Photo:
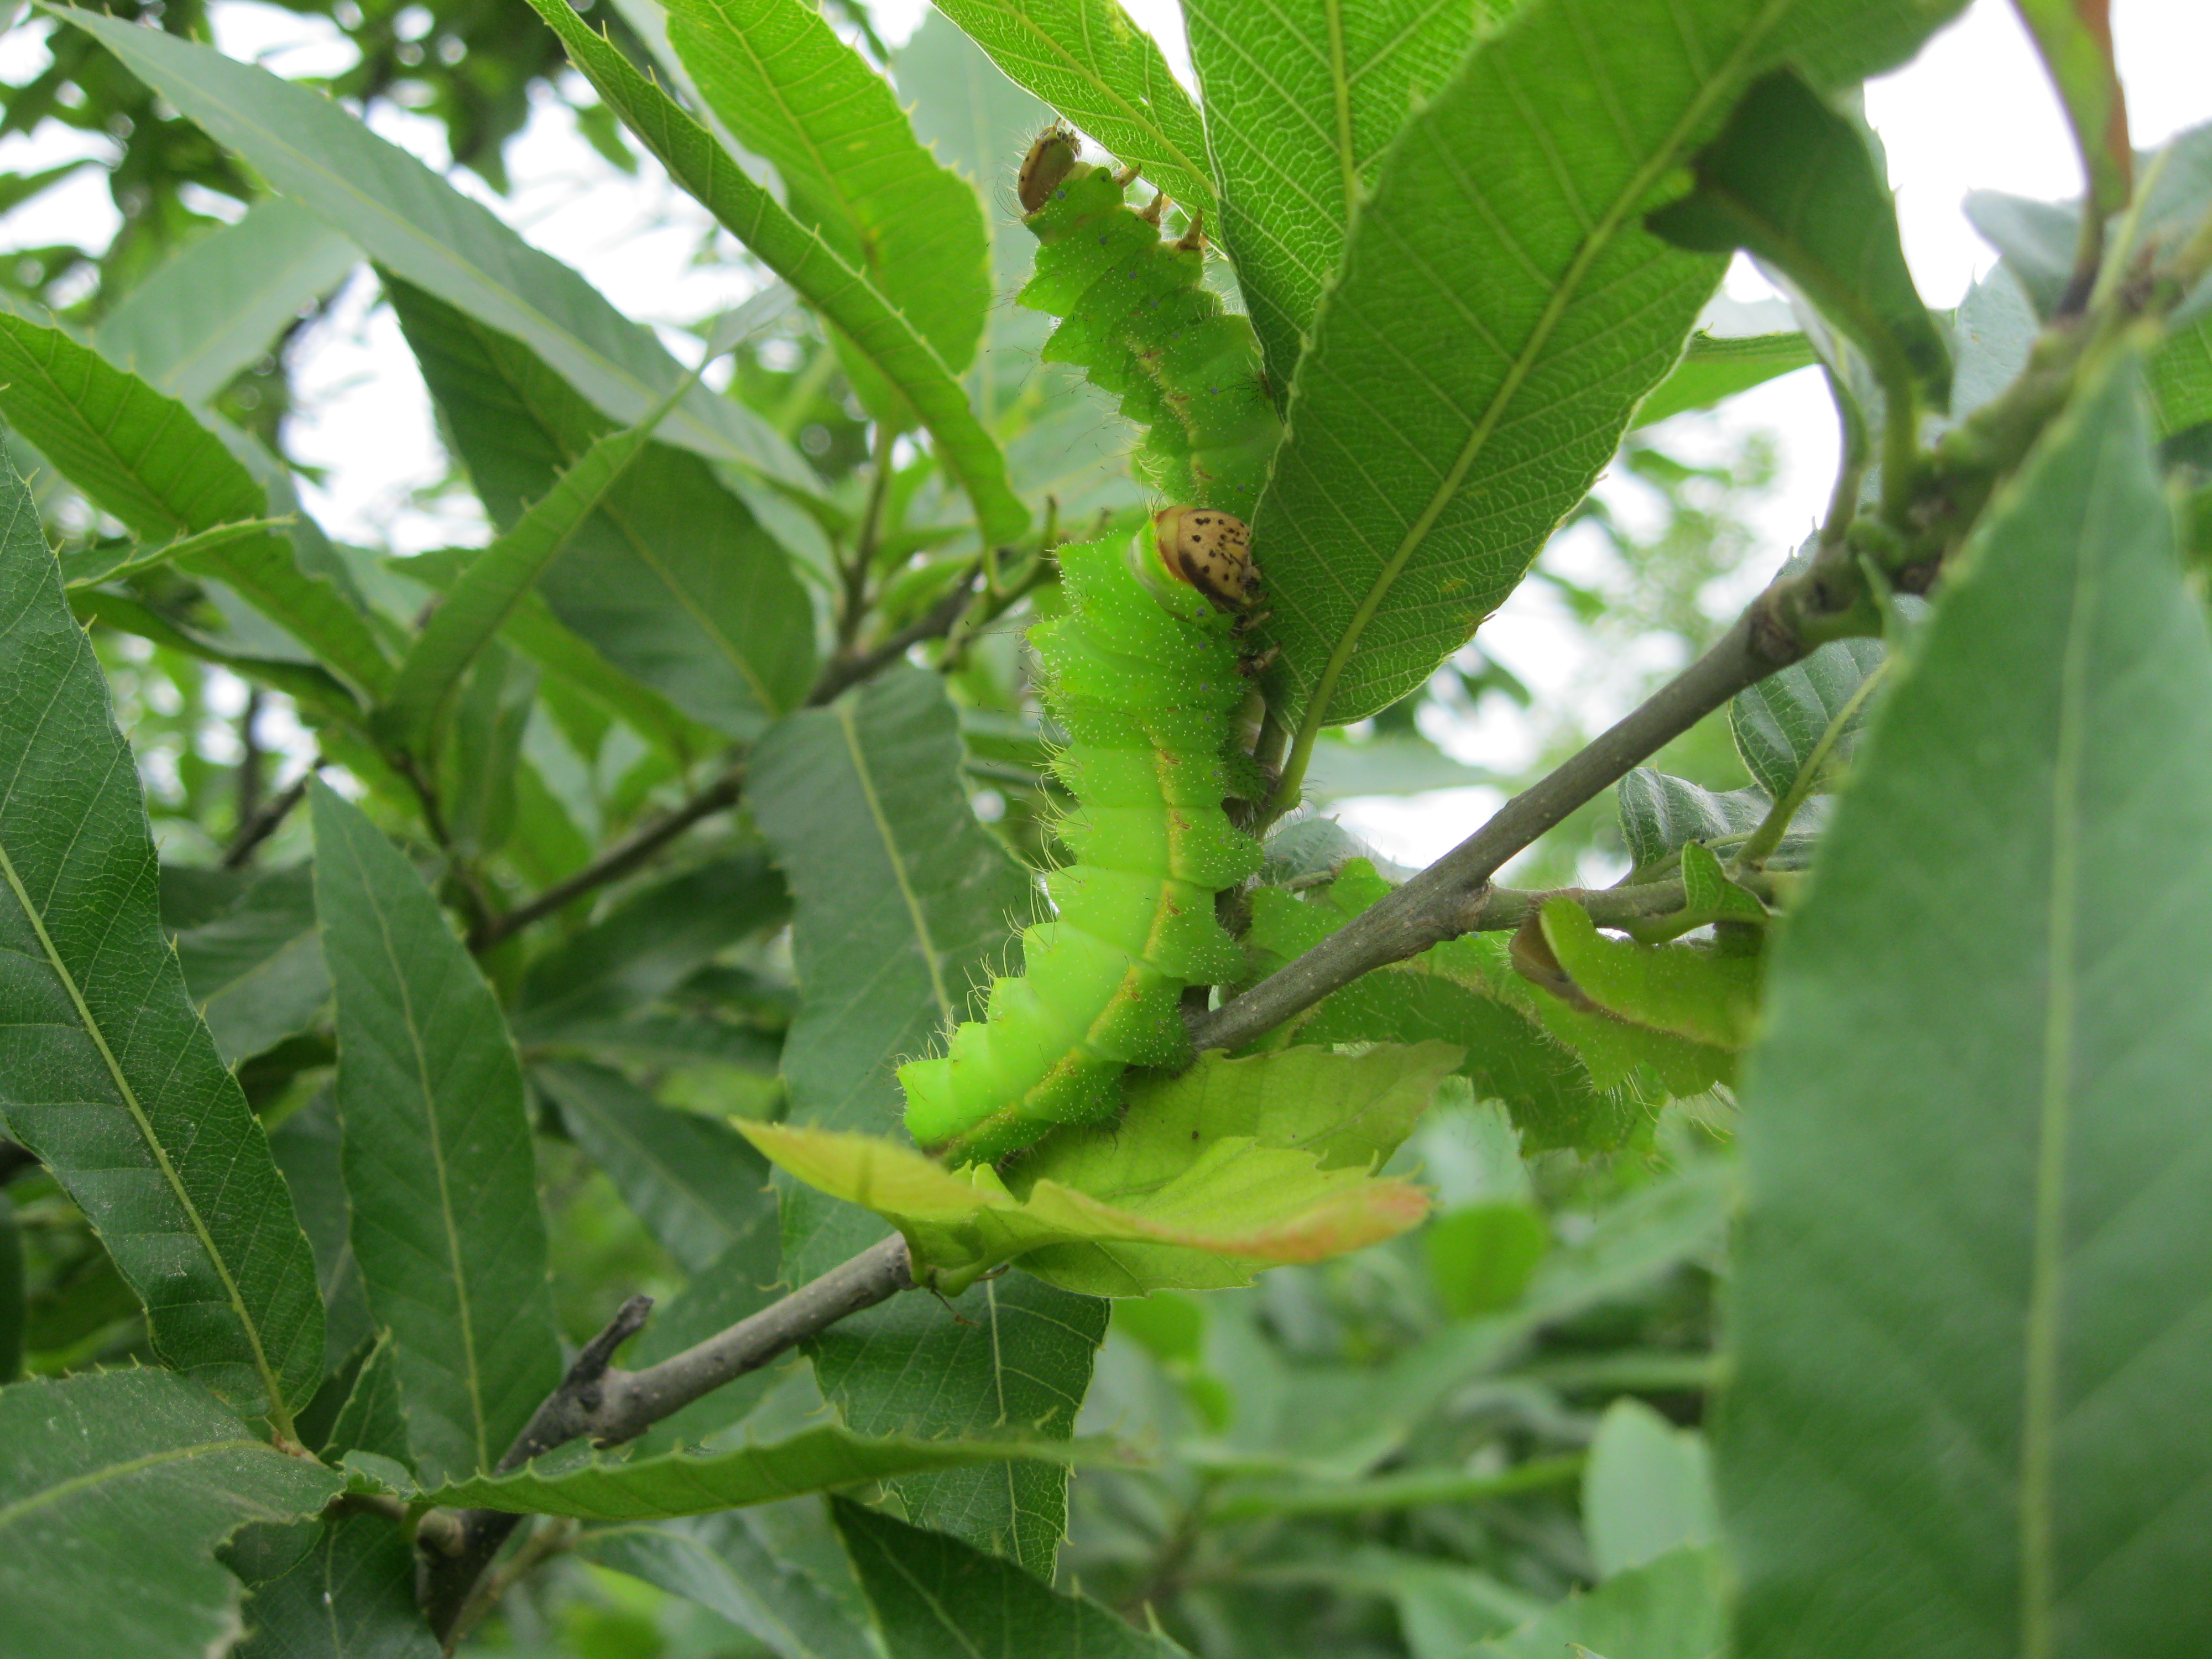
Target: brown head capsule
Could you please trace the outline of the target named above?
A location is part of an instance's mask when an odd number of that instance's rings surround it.
[[[1076,166],[1078,152],[1077,135],[1066,124],[1055,122],[1037,137],[1022,163],[1017,179],[1017,196],[1024,215],[1036,213],[1042,208]]]
[[[1218,510],[1191,507],[1162,508],[1154,516],[1156,542],[1161,559],[1167,568],[1223,609],[1240,611],[1247,609],[1259,592],[1260,572],[1250,554],[1250,528],[1240,519]]]

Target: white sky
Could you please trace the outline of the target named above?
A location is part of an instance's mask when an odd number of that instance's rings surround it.
[[[2077,192],[2075,164],[2051,91],[2005,0],[1981,0],[1907,68],[1867,88],[1867,112],[1887,147],[1907,253],[1929,303],[1947,307],[1995,260],[1958,211],[1966,191],[1983,186],[2053,199]],[[289,436],[301,459],[331,469],[327,488],[306,491],[307,504],[335,536],[410,550],[485,534],[465,495],[422,510],[406,501],[443,474],[425,392],[392,319],[364,272],[296,362],[300,412]],[[517,191],[501,200],[463,172],[449,175],[541,246],[577,267],[626,313],[666,325],[699,319],[744,297],[746,278],[690,262],[707,217],[646,161],[638,180],[619,175],[583,143],[557,100],[544,99],[527,133],[507,151]],[[1780,436],[1780,485],[1753,517],[1766,544],[1741,580],[1712,599],[1732,608],[1810,527],[1826,496],[1835,459],[1832,414],[1816,378],[1808,370],[1740,397],[1718,416],[1682,417],[1669,439],[1684,453],[1716,451],[1747,429],[1769,428]],[[2212,6],[2204,0],[2113,0],[2114,26],[2137,147],[2152,148],[2179,129],[2212,118]],[[1484,643],[1547,701],[1598,720],[1625,711],[1639,664],[1597,651],[1536,585],[1518,593],[1484,631]],[[328,23],[251,0],[218,0],[213,15],[217,46],[283,73],[330,73],[349,62],[350,50]],[[1494,792],[1473,790],[1347,805],[1341,816],[1401,862],[1425,863],[1451,845],[1497,803]],[[90,168],[0,222],[0,252],[112,230],[115,217],[98,169]],[[1540,735],[1528,720],[1496,699],[1473,720],[1435,734],[1464,761],[1504,769],[1526,763]],[[0,167],[21,170],[112,150],[101,137],[56,131],[0,140]],[[373,123],[382,134],[442,168],[447,161],[434,123],[387,108]],[[46,61],[42,20],[0,36],[0,76],[18,83]],[[1176,0],[1123,0],[1188,77]],[[878,0],[878,27],[896,43],[919,24],[924,0]],[[1747,269],[1730,277],[1730,293],[1752,298],[1765,288]],[[1604,575],[1577,549],[1577,577]]]

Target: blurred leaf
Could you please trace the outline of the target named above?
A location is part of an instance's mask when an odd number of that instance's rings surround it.
[[[865,1627],[811,1574],[793,1562],[781,1559],[740,1513],[592,1529],[580,1539],[579,1552],[595,1563],[629,1574],[714,1610],[774,1650],[782,1659],[875,1659],[876,1650]]]
[[[2049,317],[2064,292],[2079,242],[2079,210],[2073,204],[2046,203],[1984,188],[1968,192],[1963,202],[1963,212],[1985,240],[1999,252],[2031,298],[2039,316]]]
[[[1637,427],[1650,426],[1679,413],[1709,408],[1753,386],[1814,363],[1818,358],[1803,334],[1792,332],[1744,337],[1716,336],[1701,331],[1692,336],[1682,359],[1638,408],[1633,421]]]
[[[1437,6],[1430,0],[1376,0],[1345,9],[1333,0],[1292,0],[1269,7],[1263,27],[1239,0],[1194,0],[1185,9],[1190,52],[1203,88],[1206,142],[1221,194],[1218,234],[1233,252],[1239,283],[1261,343],[1277,401],[1286,396],[1326,287],[1338,268],[1352,214],[1376,183],[1382,154],[1408,118],[1454,72],[1492,9],[1487,3]]]
[[[2089,183],[2089,199],[2094,210],[2106,217],[2125,209],[2132,194],[2133,155],[2130,140],[2124,94],[2118,77],[2111,28],[2109,0],[2014,0],[2014,8],[2026,24],[2058,93]]]
[[[646,331],[624,317],[571,269],[533,247],[489,211],[319,93],[174,35],[91,13],[54,5],[49,12],[88,32],[213,139],[249,161],[274,187],[342,229],[374,260],[494,330],[517,337],[615,423],[637,423],[687,373]],[[665,439],[708,459],[732,463],[805,490],[813,488],[811,470],[764,420],[732,400],[696,388],[665,422]]]
[[[582,1022],[617,1018],[659,999],[725,948],[751,934],[777,925],[789,915],[790,898],[782,877],[755,848],[709,862],[631,892],[605,914],[532,961],[514,1020],[518,1038],[525,1043],[547,1039]]]
[[[165,541],[263,517],[269,508],[266,491],[183,406],[53,328],[0,313],[0,410],[90,499],[145,538]],[[363,618],[331,584],[303,572],[284,539],[267,533],[203,549],[180,561],[184,568],[228,582],[270,620],[314,651],[321,662],[372,693],[385,685],[392,670]]]
[[[1559,1321],[1630,1292],[1691,1257],[1717,1249],[1724,1242],[1734,1197],[1732,1165],[1724,1159],[1709,1158],[1646,1184],[1605,1210],[1587,1236],[1555,1247],[1536,1273],[1515,1316],[1530,1326]]]
[[[1828,728],[1885,658],[1886,647],[1880,640],[1856,639],[1831,641],[1802,660],[1764,678],[1734,699],[1729,709],[1729,729],[1747,769],[1769,795],[1778,799],[1787,793]],[[1863,704],[1830,752],[1830,764],[1848,763],[1867,712]]]
[[[1702,1437],[1695,1430],[1680,1430],[1641,1401],[1622,1397],[1607,1407],[1590,1449],[1582,1491],[1583,1524],[1600,1578],[1607,1580],[1681,1547],[1717,1543],[1719,1529],[1709,1466]]]
[[[1162,1637],[1140,1632],[1085,1597],[1058,1594],[1002,1559],[976,1551],[945,1534],[910,1526],[883,1512],[840,1498],[833,1501],[833,1511],[892,1659],[971,1659],[977,1655],[1082,1655],[1084,1659],[1172,1659],[1184,1651]]]
[[[1342,264],[1290,395],[1285,440],[1255,520],[1286,684],[1310,730],[1376,713],[1423,683],[1512,589],[1544,541],[1613,453],[1637,405],[1666,374],[1721,270],[1717,258],[1668,249],[1640,223],[1689,151],[1717,129],[1750,76],[1787,57],[1822,87],[1850,82],[1905,57],[1958,0],[1902,12],[1881,3],[1800,0],[1626,0],[1609,9],[1601,30],[1565,0],[1532,0],[1409,120],[1346,242]],[[1390,388],[1391,419],[1374,417],[1376,388]]]
[[[557,617],[628,674],[665,696],[686,714],[732,737],[749,738],[804,696],[816,663],[811,609],[785,551],[697,457],[653,441],[611,481],[591,520],[573,531],[536,580]],[[521,341],[495,332],[421,289],[392,280],[386,291],[489,515],[509,533],[525,520],[525,503],[546,495],[610,427]],[[674,413],[659,428],[671,435]]]
[[[1526,1204],[1493,1203],[1452,1210],[1437,1216],[1421,1235],[1423,1249],[1442,1304],[1452,1317],[1465,1318],[1500,1310],[1518,1300],[1551,1244],[1550,1228],[1541,1214]]]
[[[1697,187],[1690,195],[1646,216],[1648,228],[1679,246],[1712,254],[1745,249],[1781,271],[1879,366],[1886,386],[1911,383],[1938,409],[1948,404],[1952,368],[1945,337],[1921,300],[1905,262],[1888,181],[1861,125],[1836,112],[1794,71],[1781,69],[1758,80],[1741,95],[1722,132],[1692,159]]]
[[[1478,1644],[1466,1659],[1556,1659],[1565,1650],[1613,1656],[1614,1659],[1720,1659],[1727,1653],[1728,1615],[1723,1564],[1717,1548],[1684,1548],[1612,1578],[1588,1595],[1576,1595],[1508,1635]]]
[[[0,1386],[15,1381],[21,1373],[26,1321],[26,1280],[21,1236],[15,1206],[3,1190],[0,1190]]]
[[[2212,830],[2212,781],[2170,760],[2212,744],[2212,647],[2174,562],[2174,531],[2133,365],[2124,360],[2057,425],[1973,537],[1875,727],[1825,847],[1819,876],[1777,956],[1770,1019],[1746,1103],[1748,1200],[1730,1319],[1736,1376],[1715,1449],[1745,1599],[1740,1629],[1744,1655],[1929,1650],[2185,1651],[2212,1614],[2212,1589],[2189,1564],[2212,1513],[2201,1376],[2212,1358],[2203,1319],[2212,1237],[2195,1194],[2212,1174],[2202,1080],[2212,1065],[2212,922],[2201,851]]]
[[[688,1273],[706,1273],[726,1250],[775,1207],[765,1161],[742,1136],[721,1122],[663,1105],[617,1071],[569,1062],[534,1067],[532,1079],[558,1104],[563,1122],[588,1156],[614,1182],[625,1201]]]
[[[1171,74],[1158,46],[1114,0],[943,0],[939,9],[982,47],[1008,77],[1042,100],[1127,165],[1138,165],[1155,185],[1182,202],[1206,210],[1215,204],[1205,133],[1197,108]]]
[[[932,1470],[1035,1460],[1113,1462],[1123,1456],[1109,1443],[1014,1434],[991,1438],[871,1437],[826,1424],[779,1441],[750,1443],[727,1449],[680,1452],[623,1461],[619,1454],[561,1461],[547,1473],[532,1466],[506,1474],[472,1476],[426,1492],[428,1501],[452,1507],[483,1507],[514,1513],[559,1515],[594,1521],[652,1520],[732,1509]]]
[[[374,1315],[393,1334],[413,1445],[430,1478],[492,1466],[561,1374],[545,1270],[545,1237],[519,1066],[493,995],[413,866],[360,811],[318,781],[311,793],[316,843],[315,887],[324,945],[337,992],[339,1058],[337,1089],[354,1248]]]
[[[907,319],[955,374],[971,362],[988,300],[984,226],[975,192],[938,162],[916,138],[890,85],[804,0],[669,0],[668,36],[708,106],[738,142],[776,167],[791,213],[823,239]]]
[[[311,866],[302,864],[261,875],[219,915],[177,934],[175,943],[188,994],[200,1010],[225,1063],[234,1065],[307,1026],[330,999],[330,985],[317,938]]]
[[[35,1152],[99,1231],[118,1268],[147,1304],[155,1354],[248,1413],[267,1413],[281,1430],[322,1380],[323,1324],[313,1257],[261,1129],[188,1000],[176,956],[161,934],[157,908],[158,865],[137,769],[111,712],[107,688],[88,639],[65,608],[57,567],[21,478],[0,464],[0,868],[9,895],[0,900],[0,1105],[9,1134]]]
[[[130,596],[101,590],[75,588],[66,592],[72,615],[87,626],[106,626],[174,650],[190,658],[228,667],[242,678],[283,692],[340,727],[360,725],[364,712],[353,693],[337,678],[320,666],[234,648],[231,644],[184,624]]]
[[[214,1560],[215,1548],[242,1523],[314,1514],[339,1489],[338,1477],[307,1459],[283,1455],[252,1435],[192,1382],[157,1369],[139,1369],[19,1383],[0,1391],[0,1440],[10,1451],[0,1466],[0,1602],[7,1607],[9,1659],[80,1659],[89,1651],[147,1659],[196,1659],[225,1647],[235,1629],[240,1583]]]
[[[909,317],[819,234],[797,220],[731,161],[716,140],[574,14],[550,0],[532,0],[601,95],[659,158],[671,174],[769,267],[818,309],[908,401],[935,440],[941,461],[969,495],[984,535],[994,541],[1012,541],[1025,532],[1030,516],[1006,483],[1004,457],[975,416],[951,370],[971,356],[980,320],[954,324],[935,303],[921,309],[953,334],[967,331],[957,352],[925,337],[923,316]],[[935,191],[955,191],[972,224],[974,195],[937,167],[908,137],[912,154],[943,182]],[[821,24],[823,34],[840,53],[848,50]],[[943,281],[934,259],[927,268],[933,282]],[[793,15],[801,13],[796,0],[781,0]],[[762,0],[732,0],[756,7]],[[902,227],[902,240],[916,233]]]
[[[187,404],[204,404],[270,350],[304,309],[325,296],[362,261],[358,248],[307,210],[281,197],[256,201],[242,219],[191,242],[126,293],[106,313],[92,332],[91,343],[105,357]]]
[[[1355,741],[1330,734],[1316,744],[1303,795],[1316,804],[1361,796],[1415,794],[1437,789],[1498,785],[1502,781],[1498,772],[1455,761],[1423,736],[1379,735]]]
[[[1725,1050],[1740,1050],[1748,1043],[1759,1008],[1759,958],[1727,947],[1693,943],[1649,945],[1601,936],[1588,911],[1567,897],[1546,902],[1540,914],[1544,939],[1572,981],[1572,988],[1615,1018]]]
[[[1413,1058],[1386,1048],[1356,1058],[1297,1049],[1234,1061],[1209,1060],[1181,1078],[1138,1091],[1121,1121],[1088,1133],[1056,1135],[1018,1171],[1018,1199],[988,1164],[954,1172],[887,1138],[762,1124],[744,1124],[742,1132],[781,1167],[815,1187],[891,1219],[909,1241],[917,1275],[942,1275],[951,1290],[1009,1259],[1070,1290],[1130,1297],[1158,1289],[1211,1289],[1244,1283],[1266,1263],[1322,1261],[1396,1235],[1426,1215],[1426,1198],[1405,1183],[1371,1178],[1366,1166],[1328,1156],[1334,1148],[1290,1127],[1300,1106],[1345,1110],[1390,1116],[1382,1101],[1403,1099],[1401,1134],[1459,1051],[1440,1045],[1411,1076],[1387,1076],[1381,1090],[1358,1073],[1385,1070],[1367,1061],[1398,1062],[1401,1073]],[[1254,1123],[1250,1108],[1264,1100],[1277,1123]]]
[[[297,1529],[313,1536],[310,1547],[279,1576],[264,1579],[246,1576],[250,1592],[242,1613],[248,1634],[233,1650],[236,1659],[436,1659],[441,1650],[415,1602],[416,1554],[402,1528],[384,1516],[355,1512],[336,1516],[317,1526]]]
[[[341,1167],[340,1132],[334,1097],[326,1086],[268,1134],[270,1151],[288,1187],[313,1251],[318,1287],[326,1311],[325,1363],[334,1369],[372,1336],[374,1328],[349,1236],[349,1216]]]

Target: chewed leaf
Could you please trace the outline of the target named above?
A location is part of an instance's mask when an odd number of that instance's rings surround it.
[[[1395,1147],[1460,1056],[1449,1044],[1431,1043],[1352,1056],[1309,1048],[1233,1061],[1211,1056],[1187,1075],[1139,1089],[1121,1125],[1056,1137],[1016,1167],[1012,1188],[988,1164],[951,1171],[902,1144],[867,1135],[740,1121],[738,1126],[763,1154],[802,1182],[885,1217],[908,1239],[917,1273],[951,1290],[1010,1260],[1067,1289],[1125,1297],[1166,1288],[1215,1288],[1243,1284],[1263,1266],[1324,1260],[1395,1236],[1426,1215],[1426,1196],[1407,1183],[1371,1176],[1371,1164]]]
[[[1756,955],[1696,944],[1649,945],[1601,938],[1587,912],[1568,900],[1548,902],[1540,915],[1544,938],[1574,988],[1595,1007],[1622,1020],[1722,1049],[1737,1052],[1748,1044],[1757,1017],[1759,959]]]

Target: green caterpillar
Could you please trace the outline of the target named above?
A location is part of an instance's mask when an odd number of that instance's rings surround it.
[[[1048,707],[1068,735],[1054,769],[1081,805],[1057,827],[1075,862],[1050,874],[1046,884],[1056,915],[1023,933],[1024,975],[992,982],[985,1019],[953,1029],[945,1055],[901,1066],[908,1127],[917,1142],[955,1164],[998,1159],[1033,1142],[1056,1124],[1106,1121],[1120,1109],[1119,1076],[1128,1065],[1174,1065],[1191,1053],[1178,1005],[1182,985],[1231,979],[1243,969],[1241,952],[1214,917],[1214,895],[1257,870],[1261,848],[1227,819],[1224,753],[1249,690],[1239,654],[1237,617],[1258,591],[1245,525],[1226,513],[1177,507],[1156,514],[1152,532],[1064,547],[1059,556],[1067,613],[1030,631]]]
[[[1146,431],[1131,459],[1135,475],[1167,499],[1250,517],[1281,433],[1249,320],[1224,310],[1218,297],[1202,285],[1205,238],[1198,220],[1180,240],[1163,241],[1159,226],[1168,199],[1158,195],[1141,213],[1127,206],[1123,192],[1134,173],[1079,165],[1074,133],[1057,125],[1038,137],[1021,167],[1017,188],[1026,224],[1041,242],[1032,277],[1017,303],[1062,318],[1042,355],[1082,368],[1093,384],[1121,398],[1121,413]]]

